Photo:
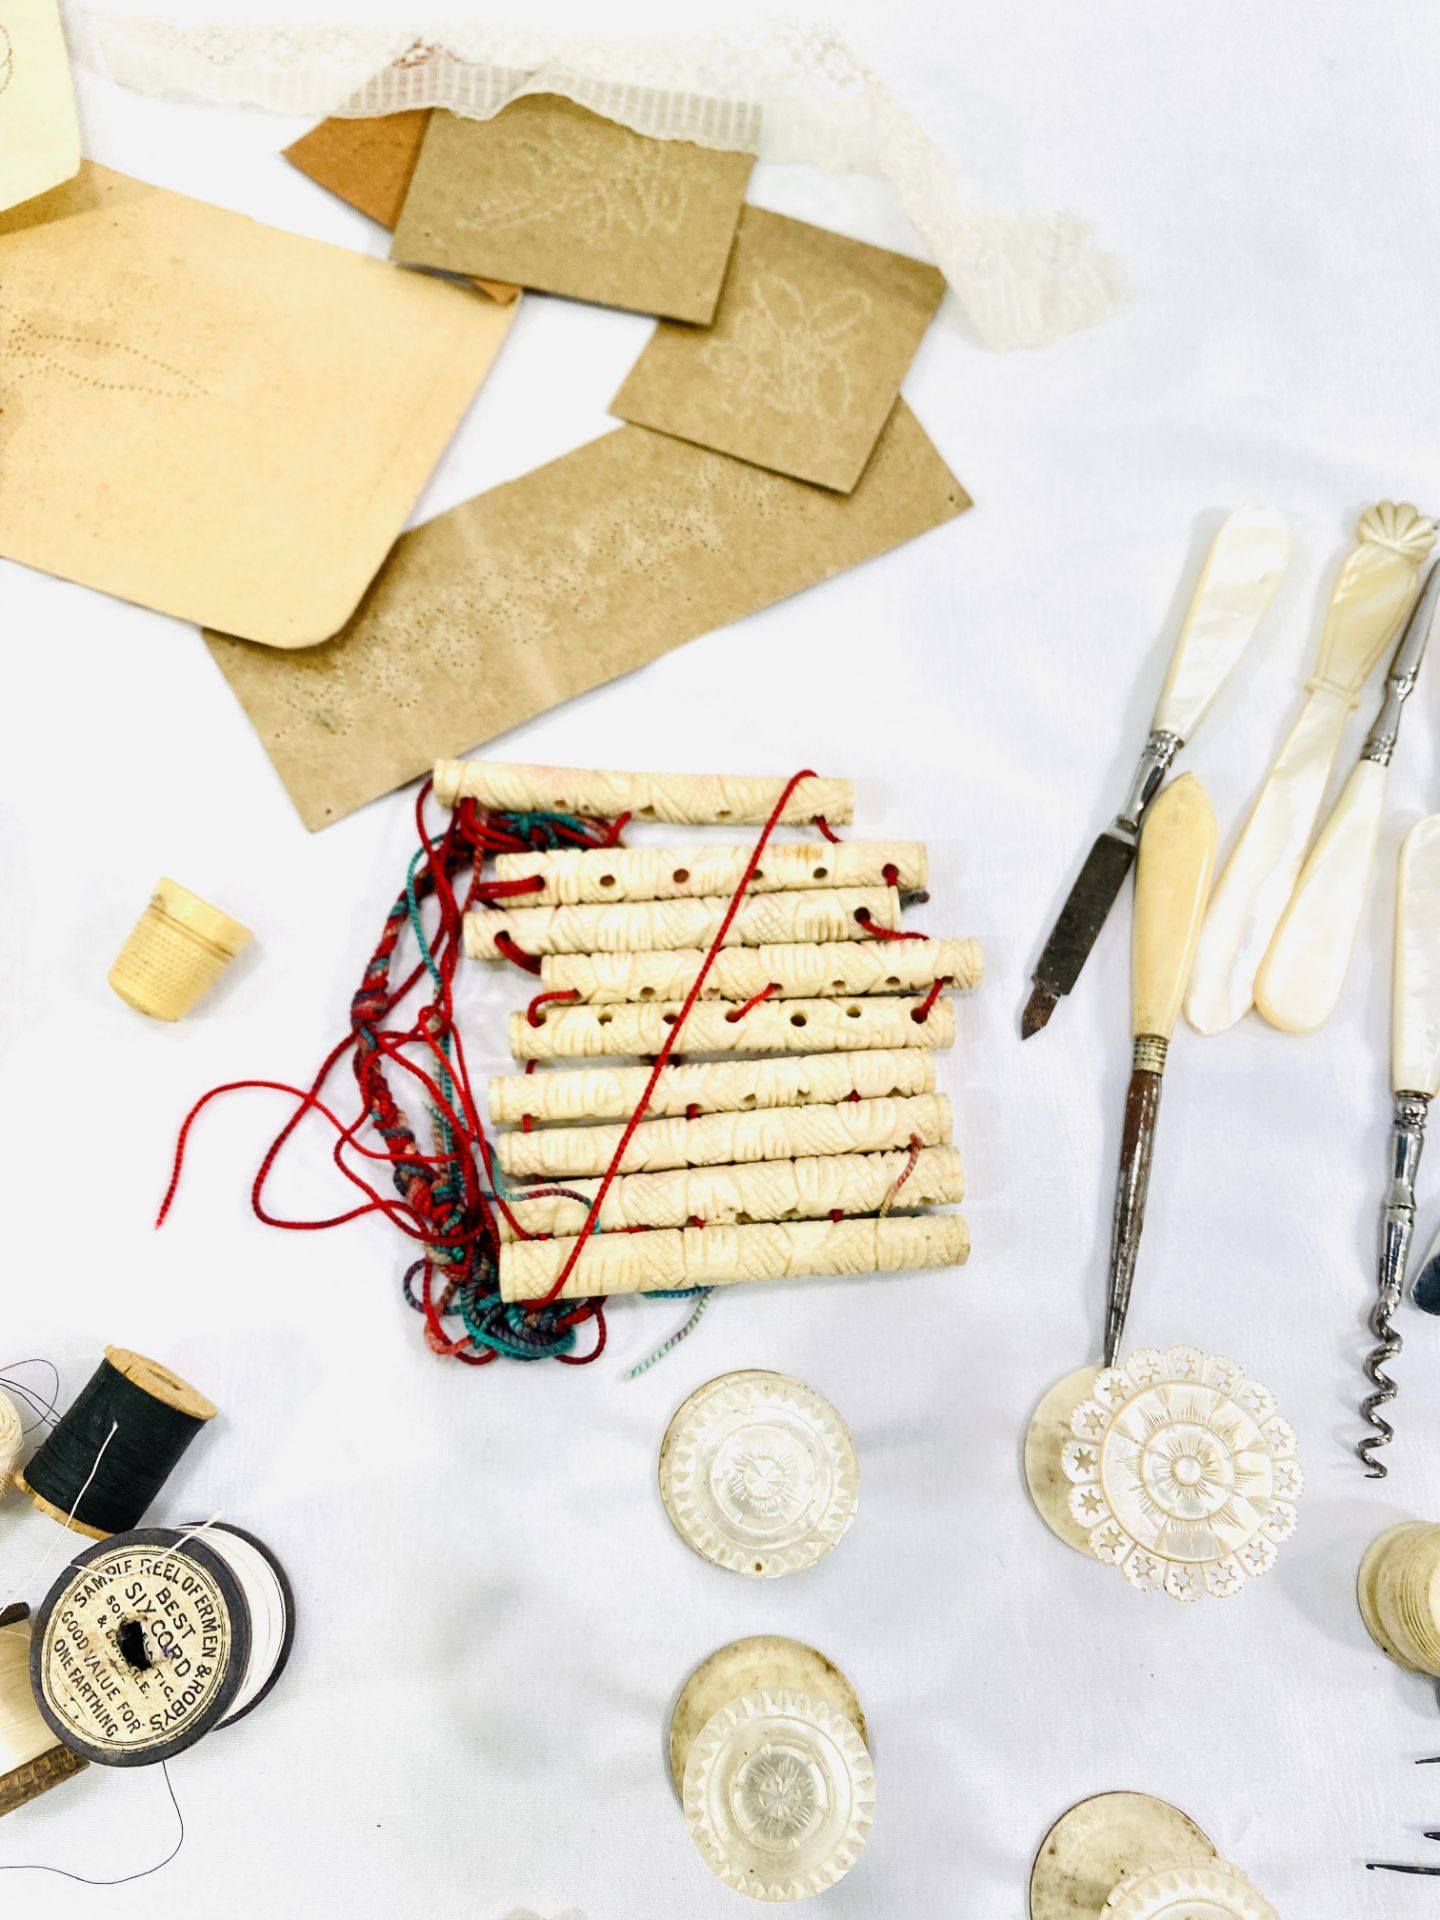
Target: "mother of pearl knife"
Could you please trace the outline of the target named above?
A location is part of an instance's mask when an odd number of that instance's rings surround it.
[[[1119,815],[1093,845],[1050,934],[1033,974],[1033,989],[1022,1018],[1022,1038],[1028,1038],[1046,1025],[1060,997],[1071,991],[1134,860],[1143,816],[1183,743],[1189,739],[1251,639],[1270,603],[1290,557],[1291,542],[1287,524],[1270,508],[1248,508],[1230,514],[1215,537],[1180,634],[1131,788]]]
[[[1332,593],[1313,676],[1305,682],[1306,701],[1258,795],[1252,811],[1216,885],[1204,923],[1185,1006],[1187,1020],[1201,1034],[1214,1034],[1233,1026],[1253,1005],[1255,978],[1300,871],[1348,717],[1367,678],[1413,608],[1419,585],[1419,570],[1435,539],[1435,527],[1408,504],[1384,502],[1368,508],[1358,521],[1356,544],[1345,558]]]
[[[1338,1002],[1358,930],[1404,703],[1413,689],[1429,636],[1440,618],[1440,567],[1432,568],[1414,612],[1392,656],[1384,699],[1358,760],[1308,858],[1256,978],[1255,1003],[1270,1024],[1292,1032],[1310,1032],[1322,1025]]]

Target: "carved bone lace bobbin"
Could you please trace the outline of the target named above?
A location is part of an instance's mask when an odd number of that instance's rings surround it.
[[[564,847],[500,855],[490,901],[465,916],[465,951],[471,958],[514,962],[539,977],[541,991],[509,1020],[509,1049],[528,1071],[492,1079],[488,1096],[499,1185],[500,1295],[507,1303],[584,1299],[627,1291],[683,1291],[741,1280],[909,1270],[958,1264],[969,1250],[960,1216],[916,1211],[961,1200],[965,1183],[948,1100],[935,1092],[933,1053],[955,1042],[953,991],[978,985],[984,960],[974,939],[927,938],[901,921],[929,878],[926,848],[912,841],[837,841],[831,829],[854,816],[850,783],[806,775],[793,782],[749,776],[638,774],[445,762],[436,768],[435,792],[444,803],[574,810],[617,820],[616,836],[631,820],[766,828],[759,843]],[[820,828],[823,838],[784,839],[784,825]]]

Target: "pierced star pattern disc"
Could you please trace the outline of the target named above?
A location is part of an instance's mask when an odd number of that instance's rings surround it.
[[[1142,1348],[1098,1375],[1091,1395],[1076,1408],[1060,1461],[1070,1482],[1069,1509],[1097,1558],[1120,1566],[1132,1586],[1188,1601],[1206,1594],[1224,1598],[1269,1571],[1296,1522],[1295,1502],[1303,1486],[1294,1432],[1276,1412],[1273,1396],[1229,1360],[1180,1345],[1165,1352]]]
[[[797,1691],[763,1689],[738,1696],[717,1711],[698,1734],[686,1764],[682,1798],[687,1825],[702,1856],[725,1884],[753,1898],[773,1902],[804,1899],[833,1885],[850,1869],[869,1836],[876,1788],[870,1756],[854,1723],[818,1697]]]
[[[1138,1875],[1114,1889],[1103,1910],[1101,1920],[1279,1920],[1278,1914],[1238,1869],[1220,1861],[1209,1865],[1180,1867]]]
[[[812,1565],[835,1545],[852,1522],[858,1499],[858,1461],[848,1428],[830,1403],[801,1380],[776,1372],[749,1370],[723,1375],[697,1390],[675,1413],[662,1445],[659,1463],[660,1490],[668,1515],[682,1538],[705,1559],[754,1578],[773,1578]]]

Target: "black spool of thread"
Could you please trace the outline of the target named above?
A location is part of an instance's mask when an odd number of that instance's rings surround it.
[[[201,1427],[217,1413],[213,1404],[168,1369],[132,1351],[110,1347],[102,1363],[17,1480],[41,1510],[98,1540],[136,1526]]]

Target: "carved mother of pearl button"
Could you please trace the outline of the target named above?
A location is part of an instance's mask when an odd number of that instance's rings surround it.
[[[691,1394],[672,1419],[660,1451],[659,1482],[666,1510],[679,1535],[702,1557],[753,1578],[773,1578],[811,1565],[836,1544],[853,1520],[858,1498],[858,1463],[849,1430],[831,1404],[801,1380],[779,1373],[750,1369],[721,1376]]]
[[[788,1901],[808,1897],[834,1884],[850,1869],[868,1837],[874,1809],[874,1773],[866,1747],[854,1723],[821,1698],[804,1692],[761,1690],[741,1695],[721,1707],[701,1730],[690,1751],[684,1772],[683,1805],[691,1836],[712,1870],[730,1886],[759,1900]]]
[[[1239,1870],[1220,1860],[1205,1866],[1182,1866],[1139,1874],[1116,1888],[1103,1907],[1101,1920],[1280,1920],[1275,1908],[1263,1898]]]
[[[1026,1450],[1027,1477],[1043,1517],[1062,1538],[1122,1570],[1133,1586],[1184,1600],[1228,1596],[1269,1571],[1296,1522],[1295,1502],[1303,1485],[1292,1428],[1277,1414],[1272,1394],[1229,1360],[1180,1345],[1165,1351],[1140,1349],[1113,1368],[1075,1374],[1052,1390],[1035,1416]]]

